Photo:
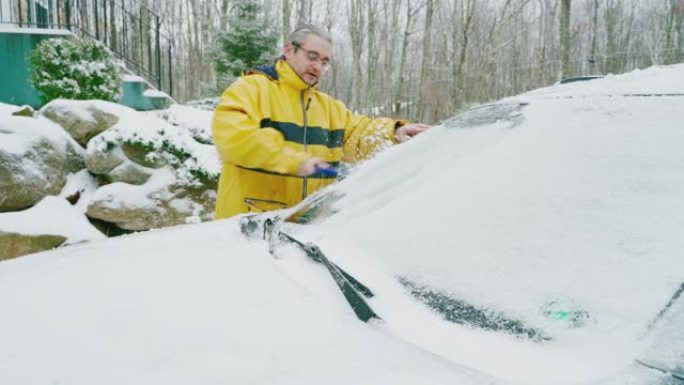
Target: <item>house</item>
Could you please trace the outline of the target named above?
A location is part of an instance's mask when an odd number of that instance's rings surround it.
[[[80,39],[91,38],[98,40],[110,49],[122,64],[123,78],[121,103],[140,110],[146,110],[164,107],[173,99],[172,41],[164,36],[161,18],[148,8],[129,0],[0,0],[0,102],[18,105],[27,104],[37,108],[41,106],[40,95],[29,83],[26,57],[42,40],[55,37]]]

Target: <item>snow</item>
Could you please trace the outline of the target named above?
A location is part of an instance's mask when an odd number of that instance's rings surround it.
[[[191,107],[179,104],[172,104],[169,108],[162,110],[156,110],[148,112],[148,114],[165,120],[172,125],[177,126],[192,133],[193,137],[200,140],[203,143],[213,143],[211,128],[213,120],[213,116],[214,112],[194,107]]]
[[[263,241],[248,241],[239,231],[238,218],[153,231],[67,247],[0,263],[0,307],[4,312],[0,334],[0,384],[218,383],[339,384],[345,383],[406,384],[428,383],[501,384],[655,383],[656,375],[634,363],[645,356],[667,365],[681,365],[681,302],[663,320],[665,335],[650,336],[648,326],[684,278],[681,229],[684,225],[684,163],[683,98],[684,88],[684,65],[653,68],[586,82],[552,86],[503,101],[514,106],[505,117],[467,127],[438,126],[404,144],[390,148],[329,189],[307,200],[335,197],[326,209],[331,214],[309,226],[286,224],[283,229],[306,241],[315,241],[333,261],[371,287],[377,296],[368,301],[384,321],[370,324],[359,322],[325,269],[291,247],[279,248],[272,257]],[[552,338],[542,342],[447,322],[411,297],[396,280],[399,275],[518,320]],[[180,142],[189,140],[188,127],[210,125],[210,115],[174,105],[164,113],[168,123],[147,115],[118,110],[121,119],[110,135],[134,135],[153,142],[161,129]],[[114,183],[93,193],[87,175],[73,175],[61,197],[81,189],[85,198],[105,194],[114,202],[125,197],[147,205],[150,186],[162,186],[172,180],[171,170],[163,168],[141,187]],[[63,199],[49,198],[34,208],[33,219],[0,215],[0,225],[17,228],[47,217],[65,218],[83,209],[80,203],[67,207]],[[579,308],[591,315],[579,328],[548,317],[542,310],[552,302],[567,309]],[[198,162],[220,166],[209,145],[195,146]],[[72,242],[88,238],[81,224],[62,225],[73,229]]]
[[[66,153],[68,147],[77,152],[84,151],[59,125],[41,117],[37,119],[29,117],[5,115],[0,114],[0,151],[20,155],[25,154],[34,145],[43,140],[48,140],[53,147],[58,151],[62,153]]]
[[[111,143],[120,143],[127,140],[131,140],[150,145],[157,149],[161,149],[169,145],[177,149],[183,149],[193,156],[177,166],[177,177],[190,182],[193,178],[190,171],[200,170],[210,175],[219,175],[221,167],[220,161],[213,145],[198,143],[193,137],[193,132],[181,126],[175,126],[152,114],[145,114],[123,106],[107,102],[98,102],[97,106],[120,117],[117,124],[91,140],[88,144],[88,152],[104,150]],[[84,107],[84,113],[91,114]]]
[[[572,97],[596,95],[610,96],[621,95],[662,95],[667,94],[684,95],[684,79],[681,79],[681,65],[665,66],[652,67],[642,70],[637,70],[623,75],[609,75],[605,77],[588,81],[579,81],[531,91],[522,97],[542,97],[550,93],[555,97]]]
[[[67,30],[61,29],[50,29],[36,28],[14,27],[0,24],[0,33],[8,33],[31,34],[47,35],[64,36],[73,36],[73,33]]]
[[[146,81],[145,79],[139,76],[133,75],[123,75],[122,77],[122,81],[127,82],[134,82],[145,83]]]
[[[24,211],[0,213],[0,232],[15,233],[30,235],[60,235],[66,237],[65,245],[69,245],[89,241],[103,240],[105,236],[91,225],[84,215],[87,204],[90,200],[97,186],[93,178],[86,170],[67,176],[67,182],[59,196],[47,196],[34,206]],[[71,205],[66,198],[78,193],[80,197],[75,205]]]
[[[65,383],[80,384],[162,383],[167,384],[209,383],[272,384],[342,384],[372,379],[373,383],[409,384],[442,382],[439,379],[474,385],[481,376],[397,340],[356,320],[346,309],[331,304],[324,295],[306,289],[281,273],[261,243],[246,243],[234,220],[157,231],[73,247],[4,262],[0,271],[0,302],[3,306],[3,326],[0,330],[0,377],[2,383],[23,384]]]
[[[18,212],[0,213],[0,232],[15,233],[30,235],[61,235],[66,237],[65,245],[104,239],[106,237],[91,225],[81,211],[73,208],[66,199],[54,196],[47,196],[37,204],[29,209]]]
[[[163,98],[167,97],[168,99],[169,95],[162,91],[157,90],[153,89],[148,89],[143,92],[143,96],[150,97]]]
[[[167,189],[176,179],[173,170],[168,166],[156,171],[144,185],[135,185],[119,182],[106,185],[98,189],[95,193],[93,199],[110,209],[119,209],[124,207],[146,209],[154,209],[157,205],[152,193],[163,194],[170,194]]]
[[[424,330],[397,316],[391,325],[405,338],[436,353],[488,373],[527,383],[586,383],[616,375],[643,350],[645,328],[684,277],[684,261],[680,258],[684,243],[679,230],[684,226],[684,186],[682,146],[684,142],[682,96],[637,97],[630,94],[682,93],[684,89],[684,65],[627,73],[624,89],[617,76],[576,85],[561,85],[505,100],[509,103],[528,102],[518,115],[470,129],[438,127],[404,145],[386,151],[326,193],[330,196],[342,196],[327,209],[337,213],[300,232],[332,252],[333,259],[367,270],[367,260],[375,260],[379,270],[427,284],[473,303],[501,312],[552,335],[554,344],[513,343],[500,336],[492,338],[486,332],[470,333],[469,344],[451,328],[431,326],[431,335],[415,335],[415,330]],[[547,318],[543,310],[551,303],[587,311],[592,316],[586,326],[576,328]],[[518,126],[515,117],[523,117],[524,123]]]
[[[8,116],[17,111],[21,108],[20,106],[10,105],[11,104],[0,103],[0,117],[7,116]]]

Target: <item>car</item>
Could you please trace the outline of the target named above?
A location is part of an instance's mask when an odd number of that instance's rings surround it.
[[[64,248],[0,262],[0,307],[3,311],[0,345],[0,384],[58,383],[83,384],[145,383],[410,384],[684,384],[684,263],[681,230],[684,226],[684,129],[684,65],[672,65],[581,82],[556,85],[472,108],[444,121],[406,143],[389,148],[363,164],[342,171],[341,180],[289,209],[146,232]]]
[[[684,129],[684,65],[673,65],[569,84],[560,84],[468,110],[445,121],[410,142],[391,149],[363,165],[338,184],[312,197],[297,208],[275,215],[266,214],[279,231],[304,242],[313,242],[330,259],[372,288],[380,276],[390,277],[367,302],[398,336],[443,357],[496,377],[527,384],[578,383],[684,383],[684,262],[681,229],[684,224]],[[410,296],[440,320],[408,320],[384,301],[401,303],[403,294]],[[413,304],[402,304],[408,315],[421,313]]]

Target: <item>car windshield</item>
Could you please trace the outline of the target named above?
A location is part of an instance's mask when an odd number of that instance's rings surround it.
[[[302,203],[289,220],[310,225],[306,227],[337,259],[354,258],[380,264],[411,296],[450,322],[510,336],[519,341],[552,346],[556,356],[529,350],[512,360],[561,360],[574,355],[574,363],[557,372],[584,381],[597,373],[576,374],[598,360],[605,369],[631,360],[648,333],[650,325],[684,278],[683,243],[679,229],[684,228],[684,173],[684,157],[680,151],[684,135],[676,116],[681,116],[681,98],[620,98],[600,95],[577,98],[524,98],[470,110],[431,128],[427,133],[366,163],[342,182]],[[354,246],[336,249],[339,238]]]

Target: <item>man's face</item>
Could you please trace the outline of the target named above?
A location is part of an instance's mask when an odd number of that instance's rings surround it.
[[[286,60],[303,81],[309,85],[313,85],[317,83],[326,71],[326,63],[329,64],[331,60],[332,50],[332,44],[326,40],[314,34],[308,34],[300,46],[296,46],[290,42],[285,43],[284,52]]]

